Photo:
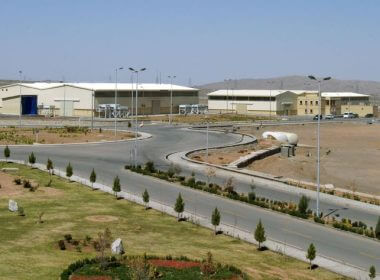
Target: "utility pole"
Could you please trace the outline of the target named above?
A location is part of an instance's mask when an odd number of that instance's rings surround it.
[[[172,113],[173,107],[173,79],[177,78],[176,77],[175,75],[169,75],[168,77],[170,80],[171,85],[170,94],[170,113],[169,124],[172,125],[172,117],[173,111]]]
[[[123,67],[119,67],[115,69],[115,90],[114,107],[114,111],[113,109],[114,115],[114,136],[118,135],[117,134],[117,110],[116,105],[117,107],[117,101],[118,79],[118,71],[120,71],[124,69]]]
[[[19,110],[20,110],[19,115],[19,127],[21,130],[21,123],[22,107],[22,94],[21,89],[22,85],[21,84],[22,76],[22,72],[23,71],[19,70],[19,100],[20,98],[19,103],[20,101]]]
[[[136,87],[135,106],[135,132],[134,151],[134,165],[136,168],[137,164],[137,146],[138,128],[138,123],[137,119],[138,113],[138,92],[139,76],[139,72],[142,72],[146,70],[146,68],[142,68],[139,70],[135,70],[134,68],[130,67],[129,70],[136,74]]]

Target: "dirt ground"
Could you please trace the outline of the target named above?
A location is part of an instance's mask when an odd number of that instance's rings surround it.
[[[65,128],[41,129],[37,130],[29,129],[7,128],[0,128],[0,145],[23,144],[31,144],[35,143],[44,144],[60,144],[71,143],[94,142],[109,141],[129,139],[135,136],[129,132],[119,132],[115,137],[114,131],[108,130],[101,130],[97,129],[93,131],[80,129],[68,132]]]
[[[232,147],[221,149],[209,149],[208,162],[220,165],[227,165],[240,158],[241,157],[245,156],[254,151],[257,151],[263,149],[268,148],[275,145],[279,145],[280,144],[276,141],[268,139],[260,139],[257,144],[252,144],[244,146]],[[206,156],[206,152],[200,151],[190,155],[190,158],[200,161],[207,161]]]
[[[329,123],[321,125],[321,183],[326,184],[330,183],[337,187],[376,195],[380,195],[380,125],[375,124],[371,125],[360,123],[346,122],[344,123]],[[255,135],[259,140],[264,131],[283,131],[296,133],[299,137],[299,147],[296,148],[296,156],[289,158],[282,158],[277,154],[251,164],[248,169],[279,176],[312,182],[316,182],[316,141],[317,143],[316,130],[317,126],[314,124],[306,124],[304,125],[289,125],[264,127],[258,130],[254,127],[248,128],[240,128],[241,132],[249,133]],[[231,160],[235,160],[236,153],[231,153]]]

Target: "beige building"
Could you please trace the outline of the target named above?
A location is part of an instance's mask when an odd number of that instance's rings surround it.
[[[375,117],[378,114],[377,107],[370,103],[369,99],[370,97],[369,95],[361,94],[350,92],[322,92],[321,105],[321,115],[339,115],[343,114],[347,112],[355,113],[359,115],[359,117],[363,117],[369,114],[373,114]],[[305,92],[298,95],[297,100],[297,115],[314,115],[318,114],[318,92]]]
[[[208,94],[208,108],[209,112],[220,113],[233,112],[238,114],[277,115],[297,115],[297,91],[281,90],[218,90]]]
[[[64,116],[91,116],[93,112],[101,112],[99,108],[107,106],[115,107],[115,99],[116,83],[22,83],[0,87],[0,113],[5,114],[18,115],[21,109],[23,115],[34,115],[41,114],[47,110],[55,115]],[[167,84],[154,84],[140,83],[138,89],[138,102],[137,106],[139,114],[166,114],[170,113],[170,97],[172,92],[173,113],[178,113],[180,104],[198,104],[198,90],[193,88]],[[124,83],[117,83],[117,94],[116,107],[124,110],[128,110],[135,106],[135,99],[132,94],[135,96],[136,90],[136,84]]]

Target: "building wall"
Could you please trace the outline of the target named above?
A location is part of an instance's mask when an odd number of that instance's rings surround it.
[[[314,93],[306,93],[299,95],[297,98],[297,115],[314,115],[318,114],[318,94]],[[321,106],[321,114],[325,115],[325,101],[326,100],[322,99]]]
[[[277,112],[276,110],[277,115],[296,115],[297,113],[297,95],[291,92],[285,92],[275,97],[277,98],[276,99],[276,103]]]
[[[246,114],[266,114],[267,111],[269,115],[270,108],[271,108],[273,115],[276,111],[276,101],[252,101],[220,100],[212,100],[208,99],[208,110],[212,112],[218,112],[222,113],[231,112],[237,112],[235,111],[245,112],[244,105],[246,105]],[[236,107],[241,107],[239,108]]]
[[[155,92],[150,92],[145,95],[144,92],[139,92],[138,99],[138,114],[154,114],[152,104],[159,101],[160,106],[158,114],[170,114],[170,92],[157,92],[155,97]],[[175,114],[179,112],[179,105],[184,104],[198,104],[199,102],[198,95],[194,92],[177,92],[173,91],[173,96],[172,100],[173,104],[173,109],[172,109]],[[95,93],[95,108],[100,104],[114,104],[115,100],[114,93],[109,92],[105,93]],[[130,92],[118,92],[117,103],[123,106],[127,106],[130,110],[132,107],[132,100]],[[135,99],[133,99],[133,109],[135,106]]]
[[[378,115],[378,107],[373,105],[356,105],[350,104],[352,105],[344,104],[346,105],[341,105],[341,111],[342,113],[349,112],[355,113],[359,115],[359,117],[363,117],[368,114],[373,114],[376,118]]]
[[[10,114],[19,115],[19,107],[20,105],[18,103],[17,110],[14,104],[12,104],[12,102],[16,102],[17,99],[19,103],[19,98],[15,99],[12,100],[14,101],[5,102],[5,104],[3,100],[5,97],[5,99],[9,97],[15,97],[20,95],[20,86],[16,85],[9,85],[11,86],[1,88],[0,91],[0,113],[5,114]],[[39,94],[39,90],[37,89],[21,86],[21,95],[37,95]],[[13,105],[8,105],[11,104]],[[12,107],[7,107],[10,106]]]
[[[19,115],[20,113],[20,100],[19,96],[13,96],[15,97],[10,97],[3,99],[2,103],[3,107],[1,108],[1,112],[2,114]]]

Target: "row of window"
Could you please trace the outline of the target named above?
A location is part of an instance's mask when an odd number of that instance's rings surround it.
[[[313,114],[313,109],[310,109],[309,112],[311,114]],[[305,114],[308,114],[308,109],[305,109]]]
[[[303,105],[303,101],[301,99],[299,102],[299,105]],[[308,101],[306,99],[304,102],[304,105],[308,105]],[[310,104],[312,106],[313,106],[313,102],[311,99]],[[318,101],[315,101],[315,105],[318,105]]]
[[[4,89],[3,87],[2,91],[5,91],[3,90],[8,91],[8,89]]]

